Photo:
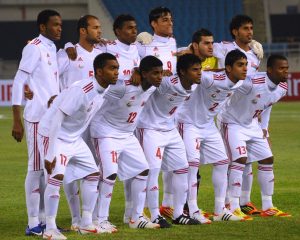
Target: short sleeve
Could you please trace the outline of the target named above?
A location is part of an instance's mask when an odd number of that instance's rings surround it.
[[[253,86],[252,82],[252,78],[249,76],[247,76],[245,80],[244,79],[242,84],[238,89],[237,87],[237,91],[244,95],[248,95],[251,91]]]
[[[203,87],[207,89],[211,87],[212,86],[214,81],[213,78],[213,73],[209,71],[202,71],[201,78],[201,83],[200,83]]]
[[[145,45],[141,44],[140,42],[136,42],[136,44],[138,51],[139,55],[141,58],[141,59],[145,57],[146,53],[146,49]]]
[[[66,52],[64,49],[60,49],[57,54],[58,67],[59,73],[60,76],[68,70],[68,68],[70,61]]]
[[[225,50],[222,43],[214,43],[213,46],[213,53],[214,57],[215,57],[219,60],[217,61],[218,63],[218,68],[225,68],[225,54],[226,56]]]
[[[177,78],[174,76],[170,77],[163,77],[163,78],[160,85],[157,89],[160,94],[165,94],[168,90],[170,87],[172,83],[171,84],[172,79]],[[179,79],[178,77],[178,81],[180,81]]]
[[[119,79],[115,85],[110,85],[106,92],[105,93],[104,98],[107,99],[121,99],[124,95],[126,90],[125,83],[124,81],[120,80]]]
[[[41,58],[41,55],[39,47],[37,45],[29,43],[29,44],[24,47],[22,54],[22,58],[20,62],[19,69],[30,74],[34,71],[38,64]]]
[[[65,92],[64,92],[60,94],[64,94],[63,100],[59,105],[59,109],[66,114],[66,115],[71,116],[76,112],[85,106],[87,99],[84,92],[81,87],[75,86],[67,89]]]

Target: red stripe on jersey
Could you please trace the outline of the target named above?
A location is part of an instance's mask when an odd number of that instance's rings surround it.
[[[221,80],[219,81],[224,80],[225,80],[226,76],[225,78],[225,74],[220,74],[222,75],[217,74],[213,74],[213,79],[216,80]]]
[[[261,78],[252,79],[252,83],[255,84],[260,84],[265,83],[265,77],[261,77]]]
[[[83,87],[84,92],[86,93],[90,91],[92,88],[93,90],[93,84],[91,81],[90,83]]]
[[[176,84],[178,83],[178,77],[174,78],[172,78],[171,81],[171,83]]]
[[[288,89],[287,83],[279,83],[279,86],[286,90]]]
[[[40,41],[42,40],[40,40],[38,38],[34,39],[31,43],[32,44],[37,45],[42,42]]]

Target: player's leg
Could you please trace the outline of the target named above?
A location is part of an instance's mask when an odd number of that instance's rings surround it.
[[[26,230],[26,235],[42,235],[42,229],[40,224],[39,215],[41,194],[43,194],[43,189],[40,184],[40,180],[43,175],[43,166],[41,161],[39,149],[38,144],[38,137],[37,133],[38,127],[38,123],[31,123],[24,120],[28,153],[28,168],[26,177],[25,182],[26,204],[28,217],[28,226]]]

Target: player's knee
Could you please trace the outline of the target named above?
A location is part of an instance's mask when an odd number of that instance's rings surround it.
[[[107,177],[107,179],[112,180],[116,180],[117,174],[115,173]]]
[[[270,157],[259,161],[257,161],[261,164],[273,164],[274,160],[273,156]]]
[[[242,164],[246,164],[247,160],[247,157],[242,157],[237,159],[234,161],[234,162]]]
[[[138,175],[142,176],[148,176],[149,170],[148,168],[147,170],[145,170]]]
[[[64,175],[62,174],[58,174],[53,177],[53,178],[60,181],[63,181],[64,177]]]

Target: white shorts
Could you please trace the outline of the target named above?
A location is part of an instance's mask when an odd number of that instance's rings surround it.
[[[105,179],[111,175],[116,173],[118,174],[118,178],[122,181],[132,178],[138,175],[144,171],[150,169],[144,155],[143,151],[138,141],[134,135],[128,136],[130,137],[120,139],[114,138],[94,138],[93,142],[97,156],[99,159],[99,166],[101,178]]]
[[[91,174],[99,172],[99,171],[92,154],[89,148],[82,138],[80,138],[76,141],[71,143],[58,139],[57,142],[55,151],[56,153],[56,164],[50,177],[60,174],[64,175],[64,179],[65,183],[70,183],[76,180],[81,179]],[[39,145],[41,149],[43,145],[43,155],[45,155],[47,151],[48,143],[48,138],[39,135]]]
[[[231,161],[234,161],[239,158],[243,157],[247,157],[247,163],[249,163],[262,160],[273,156],[272,152],[269,145],[267,138],[263,138],[263,133],[261,127],[257,124],[253,124],[246,128],[242,126],[235,124],[221,123],[221,132],[227,149],[228,155]]]
[[[147,160],[149,164],[149,168],[152,169],[160,168],[164,171],[172,171],[187,168],[188,164],[186,156],[186,152],[184,144],[176,128],[170,131],[155,131],[157,130],[138,128],[136,133],[143,149]]]
[[[216,127],[214,123],[204,128],[198,128],[191,124],[178,123],[178,129],[183,139],[186,148],[188,161],[198,161],[202,164],[212,164],[216,163],[220,161],[228,161],[228,156],[227,156],[225,147],[220,133]]]
[[[43,170],[44,167],[43,160],[40,155],[38,144],[38,122],[34,122],[34,123],[24,120],[24,125],[26,134],[26,138],[28,154],[28,171],[38,171]]]

